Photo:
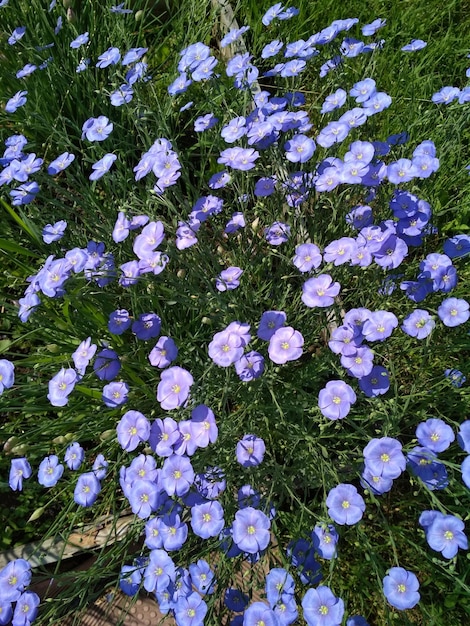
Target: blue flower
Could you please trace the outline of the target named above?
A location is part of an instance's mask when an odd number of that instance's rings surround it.
[[[67,228],[67,223],[65,220],[61,220],[52,225],[48,223],[43,229],[42,233],[43,241],[47,244],[60,240],[63,236],[66,228]]]
[[[415,574],[400,567],[394,567],[389,570],[387,575],[383,580],[383,592],[388,602],[394,607],[400,610],[412,609],[420,600],[420,595],[418,591],[419,587],[419,582]]]
[[[23,90],[24,91],[18,91],[13,97],[9,99],[5,106],[5,111],[9,113],[14,113],[19,108],[25,105],[27,101],[26,96],[28,92]]]
[[[90,33],[86,32],[80,35],[70,43],[70,47],[74,49],[78,49],[79,47],[88,43],[89,39],[89,34]]]
[[[92,180],[97,180],[101,178],[105,174],[109,171],[117,157],[117,156],[111,153],[107,153],[104,157],[97,162],[92,165],[93,172],[90,174],[89,179]]]
[[[315,589],[309,589],[302,600],[303,614],[308,626],[340,626],[344,613],[344,603],[342,599],[335,597],[331,590],[326,586],[320,586]]]
[[[26,26],[21,26],[23,27],[19,27],[15,28],[11,35],[8,39],[8,44],[11,45],[15,45],[24,35],[26,31]]]

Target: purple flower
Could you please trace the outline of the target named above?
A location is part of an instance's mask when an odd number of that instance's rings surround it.
[[[161,549],[159,549],[150,551],[150,556],[148,564],[144,572],[144,588],[150,593],[164,591],[171,582],[175,582],[176,576],[176,569],[173,561],[166,551]]]
[[[318,403],[321,413],[327,418],[332,420],[343,419],[349,413],[350,407],[356,400],[356,395],[352,388],[342,380],[335,380],[327,383],[325,387],[320,392],[318,398]]]
[[[363,514],[365,510],[365,503],[362,497],[357,491],[356,487],[350,484],[341,484],[330,490],[327,497],[326,504],[328,508],[328,514],[335,522],[341,525],[353,525],[362,519]]]
[[[93,367],[95,373],[100,380],[112,381],[117,376],[121,368],[121,366],[118,355],[115,351],[106,348],[102,350],[97,354]]]
[[[202,599],[197,592],[191,592],[188,596],[182,595],[178,597],[174,609],[176,623],[182,626],[202,626],[204,622],[204,618],[208,609],[207,604]]]
[[[103,388],[102,398],[105,405],[110,408],[115,408],[127,402],[129,389],[127,383],[123,382],[111,382]]]
[[[276,181],[276,177],[263,177],[256,181],[254,191],[254,195],[257,197],[268,197],[275,192]]]
[[[101,490],[101,483],[93,472],[88,472],[79,476],[74,492],[74,501],[81,506],[86,507],[92,506],[96,500]]]
[[[154,348],[150,352],[148,357],[151,365],[162,369],[166,367],[175,360],[178,354],[178,349],[174,341],[169,337],[165,336],[161,336]]]
[[[247,434],[237,443],[236,450],[236,457],[238,462],[245,467],[251,467],[259,465],[263,460],[266,449],[264,441],[255,435]]]
[[[189,490],[194,481],[195,474],[190,461],[186,456],[181,456],[174,454],[165,459],[161,472],[161,484],[163,488],[169,496],[178,495],[176,496],[184,496]]]
[[[201,558],[195,563],[189,564],[189,570],[192,582],[199,593],[205,595],[214,593],[215,579],[214,573],[207,562]]]
[[[289,361],[298,359],[302,354],[302,348],[304,344],[304,339],[300,332],[289,326],[277,329],[270,339],[268,350],[269,356],[272,361],[277,364],[283,364]]]
[[[197,132],[202,132],[206,130],[210,129],[217,124],[218,120],[212,113],[210,113],[203,116],[197,118],[194,123],[194,130]]]
[[[112,105],[118,107],[130,102],[133,98],[134,92],[130,84],[122,84],[119,88],[110,95],[110,100]]]
[[[87,44],[89,40],[89,34],[90,33],[86,32],[81,34],[77,37],[69,44],[71,49],[77,49],[81,46]]]
[[[286,152],[285,157],[291,162],[298,163],[296,162],[304,163],[310,159],[315,151],[316,147],[315,142],[310,138],[302,134],[297,134],[285,143],[284,148]]]
[[[316,525],[311,535],[314,547],[317,553],[323,558],[329,560],[333,559],[336,555],[336,547],[339,537],[337,532],[334,526],[330,524],[329,526],[320,525]]]
[[[89,179],[92,180],[97,180],[101,178],[105,174],[109,171],[112,165],[117,158],[117,156],[111,153],[106,153],[104,157],[97,162],[92,165],[93,172],[90,174]]]
[[[96,345],[91,343],[91,337],[88,337],[86,340],[82,341],[72,356],[76,370],[82,376],[85,372],[86,368],[93,357],[97,349]]]
[[[344,603],[342,599],[335,597],[329,587],[325,586],[320,586],[315,589],[311,588],[307,591],[302,600],[303,616],[306,621],[308,626],[340,626],[344,613]]]
[[[242,381],[247,382],[258,378],[264,373],[264,359],[262,355],[254,350],[243,355],[239,360],[235,362],[235,368],[239,377]]]
[[[60,240],[64,234],[65,230],[67,227],[67,223],[65,220],[61,220],[52,225],[48,223],[43,229],[42,233],[43,241],[47,244]]]
[[[468,549],[468,541],[464,532],[465,526],[462,520],[452,515],[445,515],[437,511],[424,511],[419,518],[419,523],[424,529],[429,546],[434,550],[442,553],[445,558],[453,558],[457,553],[459,548]]]
[[[102,454],[98,454],[92,466],[92,469],[99,481],[100,480],[105,479],[107,471],[108,463]]]
[[[318,268],[322,262],[322,256],[318,247],[315,244],[307,243],[296,246],[295,255],[293,259],[293,264],[303,273],[308,272],[313,268]]]
[[[217,162],[241,171],[246,171],[255,167],[255,161],[259,158],[259,153],[252,148],[245,149],[240,147],[235,147],[233,148],[229,148],[221,152]]]
[[[5,388],[11,388],[14,383],[14,364],[6,359],[0,359],[0,395],[4,392]]]
[[[69,468],[74,471],[79,469],[85,457],[85,452],[81,445],[77,442],[73,442],[73,443],[69,445],[64,456],[64,460]]]
[[[402,329],[406,334],[419,339],[423,339],[429,336],[435,326],[435,322],[431,316],[426,310],[416,309],[404,319]]]
[[[139,340],[146,340],[157,337],[159,335],[161,327],[161,319],[156,313],[145,313],[140,315],[138,319],[132,324],[132,331]]]
[[[228,290],[233,290],[237,288],[240,284],[239,279],[243,272],[241,268],[233,266],[221,272],[216,282],[216,289],[222,292]]]
[[[40,599],[36,593],[29,591],[24,591],[17,600],[13,615],[12,624],[14,626],[30,626],[37,616]]]
[[[290,235],[290,226],[284,223],[280,222],[275,222],[269,227],[265,229],[265,237],[268,243],[276,246],[281,244],[287,242]]]
[[[445,86],[439,91],[433,94],[432,99],[431,97],[432,102],[440,104],[450,104],[454,100],[458,98],[460,93],[460,89],[456,87],[449,86]]]
[[[146,519],[159,507],[159,498],[160,490],[156,483],[149,480],[139,478],[133,482],[128,497],[133,513],[142,519]]]
[[[59,458],[55,455],[50,455],[43,459],[39,466],[38,473],[38,480],[39,484],[45,487],[54,487],[62,475],[65,467],[59,463]]]
[[[142,578],[142,570],[135,565],[124,565],[121,569],[119,583],[120,590],[124,593],[129,596],[134,596],[139,590]]]
[[[455,439],[455,435],[451,427],[444,422],[444,420],[431,418],[419,424],[416,430],[416,436],[420,445],[425,447],[435,453],[440,453],[447,449]]]
[[[390,382],[387,370],[381,366],[374,366],[369,374],[360,378],[359,381],[359,387],[367,397],[374,397],[386,393],[390,387]]]
[[[413,39],[410,43],[406,45],[401,48],[402,51],[411,52],[416,51],[422,49],[428,44],[422,40],[417,39]]]
[[[133,251],[139,259],[144,259],[152,254],[155,249],[160,245],[164,238],[164,227],[161,221],[156,222],[149,222],[142,231],[136,238],[133,245]]]
[[[110,65],[114,65],[119,62],[121,57],[119,49],[114,47],[110,47],[107,51],[101,54],[98,58],[98,62],[96,63],[96,67],[103,69]]]
[[[286,321],[286,316],[285,312],[281,311],[265,311],[262,315],[257,333],[257,336],[261,339],[269,341],[276,331],[284,325]]]
[[[215,443],[218,436],[218,430],[213,411],[204,404],[196,406],[191,413],[192,435],[195,442],[198,447],[207,447],[211,443]]]
[[[321,114],[329,112],[341,107],[346,101],[347,93],[343,89],[340,89],[326,97],[321,110]]]
[[[281,2],[275,4],[268,9],[263,16],[261,21],[264,26],[269,26],[272,20],[279,17],[283,10],[283,7]]]
[[[106,116],[100,116],[97,118],[90,118],[82,125],[82,139],[86,138],[90,141],[104,141],[109,136],[113,129],[113,124]]]
[[[470,317],[469,303],[465,300],[452,297],[444,300],[439,307],[437,312],[439,317],[445,326],[450,327],[455,327],[466,322]]]
[[[341,365],[346,368],[347,372],[349,375],[359,379],[367,375],[372,371],[374,354],[367,346],[359,346],[353,354],[343,354],[341,358]]]
[[[167,457],[173,455],[173,445],[177,443],[180,437],[177,423],[171,418],[167,417],[163,420],[158,418],[153,422],[150,430],[149,443],[152,450],[160,457]]]
[[[420,595],[418,591],[419,587],[419,582],[415,574],[400,567],[394,567],[389,570],[387,575],[383,578],[383,592],[390,605],[400,610],[412,609],[420,600]]]
[[[204,539],[218,536],[224,527],[225,523],[224,518],[224,512],[222,507],[218,501],[212,501],[194,505],[191,509],[191,524],[194,534]]]
[[[216,333],[208,347],[208,353],[212,360],[218,365],[222,367],[227,367],[239,360],[243,354],[245,344],[240,335],[235,332],[231,332],[226,329],[226,330]]]
[[[190,389],[194,381],[192,375],[186,370],[176,365],[165,370],[161,374],[161,379],[157,389],[157,398],[160,403],[162,409],[169,410],[176,408],[184,404],[188,397]]]
[[[378,311],[370,313],[369,318],[364,323],[362,334],[367,341],[383,341],[389,337],[392,333],[394,328],[398,327],[398,320],[393,313],[386,311]]]
[[[23,479],[27,479],[32,475],[32,470],[30,465],[27,459],[23,457],[23,458],[12,459],[11,464],[9,476],[9,484],[10,488],[14,491],[18,490],[18,492],[22,490]]]
[[[10,45],[14,45],[19,41],[21,40],[24,35],[26,31],[26,27],[25,26],[21,26],[15,28],[12,33],[8,39],[8,44]]]
[[[128,311],[124,309],[116,310],[110,313],[108,321],[108,328],[111,333],[117,335],[121,335],[131,326],[132,322],[129,315]]]
[[[20,598],[22,593],[32,580],[31,567],[28,561],[20,558],[8,562],[6,566],[0,570],[0,584],[1,602],[4,603],[16,602]]]
[[[261,511],[250,507],[245,508],[237,511],[233,525],[233,540],[239,549],[250,554],[255,554],[263,550],[268,546],[270,539],[270,522],[268,517]]]
[[[453,386],[459,388],[466,382],[466,378],[464,374],[460,371],[456,369],[445,369],[444,374],[450,381]]]
[[[22,91],[18,91],[13,97],[9,99],[5,106],[5,111],[9,113],[14,113],[19,108],[25,105],[27,101],[27,97],[28,92],[24,90]]]
[[[470,236],[466,234],[458,234],[451,238],[446,240],[443,245],[444,253],[451,258],[458,258],[466,255],[470,253]]]
[[[266,603],[259,601],[252,603],[245,611],[242,617],[243,621],[239,623],[245,626],[257,626],[261,624],[265,626],[277,626],[281,623],[278,618],[273,609],[270,608]],[[230,626],[238,626],[239,622],[232,621]]]
[[[334,298],[339,294],[340,288],[340,284],[337,282],[333,283],[333,280],[331,276],[327,274],[322,274],[320,276],[308,279],[302,286],[302,300],[306,306],[313,308],[314,307],[326,307],[332,305],[334,302]]]
[[[68,402],[68,395],[72,392],[77,380],[77,374],[75,370],[70,368],[68,369],[62,368],[49,382],[48,386],[49,390],[47,397],[52,405],[61,407],[66,405]]]
[[[145,416],[138,411],[130,410],[123,415],[116,428],[118,441],[123,449],[129,452],[136,449],[140,442],[148,441],[150,434],[150,424]]]
[[[379,29],[384,27],[386,23],[386,19],[378,18],[372,22],[361,27],[361,31],[364,36],[371,36],[375,34]],[[353,625],[346,625],[349,626],[355,626]],[[359,626],[359,624],[355,625]]]
[[[394,479],[399,477],[406,467],[406,460],[400,442],[395,439],[388,437],[383,437],[379,439],[372,439],[363,450],[366,468],[374,475],[382,477],[386,479]]]
[[[231,176],[224,170],[220,172],[218,172],[209,178],[208,186],[212,189],[219,189],[224,187],[231,181]]]

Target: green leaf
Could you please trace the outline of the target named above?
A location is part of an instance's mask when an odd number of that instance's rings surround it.
[[[20,214],[20,210],[18,213],[2,198],[0,198],[0,203],[11,217],[30,238],[36,243],[41,244],[41,240],[38,231],[31,220]]]
[[[0,249],[6,252],[11,252],[15,254],[32,257],[39,258],[38,254],[11,241],[3,239],[0,239]]]

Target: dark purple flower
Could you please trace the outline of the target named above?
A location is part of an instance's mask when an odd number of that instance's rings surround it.
[[[369,374],[360,378],[359,381],[359,387],[364,392],[367,397],[374,397],[386,393],[390,387],[390,382],[387,370],[381,366],[374,366]]]
[[[99,352],[96,357],[93,367],[95,373],[100,380],[112,381],[117,376],[121,368],[121,366],[118,355],[115,351],[106,348]]]

